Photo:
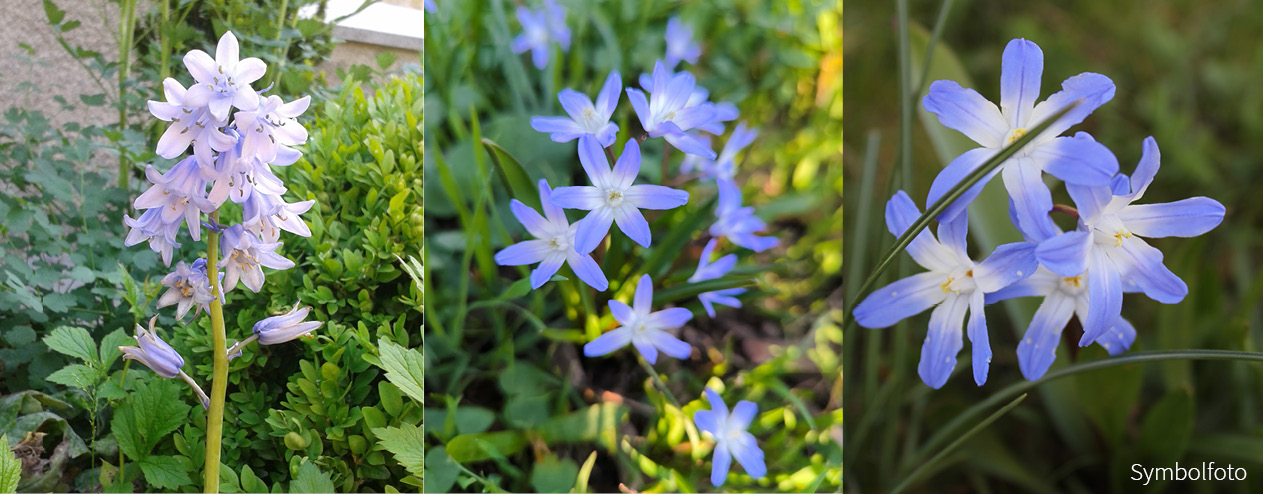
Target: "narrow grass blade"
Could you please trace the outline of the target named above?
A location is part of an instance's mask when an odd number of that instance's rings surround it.
[[[755,280],[750,278],[728,277],[722,277],[715,279],[681,285],[659,290],[654,293],[653,303],[655,307],[665,304],[694,297],[702,293],[727,289],[751,287],[756,284]]]
[[[903,481],[891,490],[891,494],[897,494],[904,491],[923,475],[930,471],[934,466],[955,449],[1020,404],[1028,395],[1022,394],[998,410],[976,425],[929,460],[922,464],[912,472],[904,477]]]

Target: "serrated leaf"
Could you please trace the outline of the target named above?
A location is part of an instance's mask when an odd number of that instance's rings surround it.
[[[10,449],[7,438],[5,434],[0,433],[0,493],[15,493],[20,480],[21,468],[21,463],[17,459]]]
[[[71,364],[49,375],[45,380],[67,386],[85,390],[91,389],[99,379],[100,376],[96,370],[83,364]]]
[[[380,367],[386,371],[386,378],[400,390],[419,403],[424,405],[424,373],[423,356],[418,350],[405,348],[385,338],[380,338],[378,342],[379,356],[381,363]]]
[[[117,409],[111,425],[120,448],[126,455],[136,460],[141,460],[147,457],[160,440],[184,423],[191,407],[182,400],[177,382],[167,379],[141,381]]]
[[[315,464],[305,460],[299,467],[297,473],[289,486],[289,492],[294,493],[330,493],[335,492],[335,487],[329,474],[320,470]]]
[[[78,327],[61,326],[54,330],[42,340],[51,350],[76,358],[88,363],[97,363],[97,348],[94,340],[86,329]]]
[[[192,468],[192,464],[188,458],[181,456],[151,456],[138,462],[144,474],[146,482],[152,486],[161,489],[173,490],[192,483],[188,473]]]
[[[101,368],[107,370],[122,354],[118,347],[134,343],[135,339],[127,335],[124,331],[120,329],[107,334],[102,340],[99,351]]]
[[[424,475],[425,454],[424,449],[424,433],[422,428],[414,425],[403,424],[399,427],[377,428],[372,430],[377,437],[381,445],[393,454],[398,462],[413,475],[420,477]]]

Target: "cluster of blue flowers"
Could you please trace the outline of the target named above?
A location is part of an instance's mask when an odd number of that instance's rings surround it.
[[[1084,330],[1079,346],[1097,343],[1114,356],[1130,348],[1137,330],[1120,315],[1124,292],[1140,292],[1161,303],[1179,303],[1189,290],[1182,280],[1163,265],[1163,254],[1141,238],[1198,236],[1220,225],[1226,210],[1221,203],[1203,196],[1167,203],[1136,205],[1159,169],[1160,153],[1154,138],[1144,139],[1140,161],[1131,176],[1119,173],[1119,163],[1113,152],[1086,133],[1061,135],[1115,95],[1115,86],[1107,76],[1088,72],[1066,79],[1060,91],[1037,105],[1044,56],[1036,43],[1016,38],[1003,50],[1000,107],[952,81],[934,81],[922,103],[943,125],[962,132],[981,146],[957,157],[936,177],[925,202],[933,205],[960,181],[1034,127],[1074,106],[955,201],[938,218],[937,239],[927,231],[918,234],[906,250],[926,271],[875,290],[852,310],[858,324],[870,328],[883,328],[933,307],[918,369],[923,382],[936,389],[946,384],[963,344],[962,328],[967,311],[974,380],[979,386],[986,382],[991,356],[984,311],[985,305],[1010,298],[1037,296],[1044,299],[1016,350],[1022,374],[1031,381],[1042,377],[1055,360],[1058,341],[1071,316],[1077,316]],[[994,175],[1000,174],[1010,197],[1010,219],[1026,241],[998,246],[984,261],[975,264],[967,254],[968,207]],[[885,214],[889,232],[900,237],[921,214],[909,195],[900,190],[887,204]],[[1054,206],[1051,192],[1044,180],[1044,171],[1062,181],[1076,207]],[[1075,229],[1064,233],[1049,217],[1054,208],[1076,217]]]
[[[264,95],[250,86],[264,75],[268,67],[259,58],[240,59],[237,38],[228,31],[219,40],[214,57],[200,50],[190,51],[183,60],[195,83],[187,88],[171,77],[163,81],[166,101],[149,101],[149,111],[157,118],[171,123],[156,145],[157,155],[174,160],[192,147],[193,153],[162,174],[151,165],[145,171],[152,186],[133,202],[142,213],[135,219],[125,215],[124,222],[129,230],[124,244],[130,246],[146,241],[169,267],[182,226],[187,225],[191,239],[199,242],[203,226],[222,235],[218,278],[212,286],[205,257],[188,264],[182,261],[161,282],[169,289],[158,299],[157,308],[177,305],[177,319],[183,319],[190,309],[208,310],[213,301],[225,302],[224,293],[241,284],[257,294],[265,280],[263,268],[282,270],[294,267],[294,262],[277,253],[281,229],[308,238],[312,232],[299,216],[315,205],[313,200],[291,203],[284,202],[285,184],[271,171],[271,166],[289,166],[302,156],[294,147],[307,141],[307,130],[294,119],[307,110],[310,96],[286,103],[276,95]],[[147,331],[137,325],[138,347],[122,347],[126,357],[139,361],[165,377],[183,376],[183,358],[151,329]],[[310,333],[320,326],[320,322],[301,322],[309,310],[295,308],[295,312],[262,320],[253,327],[253,335],[239,346],[257,339],[262,344],[281,343]],[[241,204],[242,222],[228,226],[201,217],[215,213],[229,201]]]
[[[709,227],[709,239],[690,284],[723,277],[737,264],[736,253],[711,261],[721,237],[740,247],[760,251],[776,246],[776,238],[755,235],[767,227],[742,200],[736,180],[736,155],[757,137],[757,130],[738,124],[720,155],[712,151],[708,134],[723,135],[725,122],[738,119],[735,104],[709,102],[709,92],[698,86],[692,73],[672,71],[682,61],[695,63],[701,51],[687,27],[674,17],[668,22],[666,61],[656,61],[652,73],[639,76],[640,89],[629,88],[625,91],[646,135],[628,139],[617,158],[613,157],[619,126],[610,121],[623,91],[623,78],[617,70],[609,74],[595,101],[577,91],[565,88],[557,95],[567,116],[531,118],[531,127],[560,143],[578,140],[578,158],[591,184],[551,188],[545,179],[538,182],[543,215],[515,199],[510,202],[513,214],[534,238],[509,246],[494,255],[498,265],[538,265],[530,274],[531,286],[539,289],[566,263],[582,281],[598,291],[606,291],[610,283],[591,255],[603,242],[614,225],[635,243],[647,249],[653,243],[650,226],[641,210],[669,210],[688,204],[690,193],[668,186],[636,183],[641,165],[641,143],[650,138],[664,138],[665,144],[686,153],[680,182],[693,177],[716,183],[719,197],[715,223]],[[631,306],[619,300],[608,301],[610,313],[620,325],[583,346],[587,357],[606,355],[631,344],[650,365],[656,363],[659,353],[678,359],[688,359],[693,348],[673,333],[693,318],[692,312],[680,306],[653,311],[653,281],[647,273],[638,278]],[[717,486],[724,482],[733,457],[755,478],[766,475],[762,449],[747,430],[758,409],[753,402],[741,401],[730,416],[720,395],[708,387],[705,393],[713,409],[698,411],[694,417],[697,427],[715,437],[712,483]],[[515,53],[531,50],[536,67],[545,67],[553,40],[566,50],[570,41],[563,8],[549,0],[540,12],[518,7],[518,18],[525,32],[512,42]],[[699,294],[699,298],[710,317],[715,317],[715,304],[740,307],[741,287]],[[573,224],[566,218],[565,209],[587,211],[584,217]]]

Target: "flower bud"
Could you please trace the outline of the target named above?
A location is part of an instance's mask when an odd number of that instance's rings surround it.
[[[150,320],[150,326],[148,330],[137,324],[136,329],[136,339],[139,346],[120,346],[119,350],[123,352],[124,358],[136,360],[150,368],[157,374],[163,377],[170,378],[178,377],[185,361],[176,351],[153,332],[157,317]]]
[[[306,335],[320,327],[324,323],[316,321],[303,322],[312,308],[308,307],[299,308],[296,304],[294,309],[285,314],[264,319],[256,323],[253,328],[253,332],[258,338],[260,344],[267,345],[281,343]]]

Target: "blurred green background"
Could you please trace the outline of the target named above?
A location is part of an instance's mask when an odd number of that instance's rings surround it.
[[[706,384],[726,383],[732,396],[759,402],[760,418],[754,430],[768,456],[769,477],[757,483],[735,466],[724,491],[831,491],[840,489],[841,435],[840,325],[841,305],[841,2],[724,0],[691,2],[559,2],[567,7],[572,43],[568,55],[554,49],[551,65],[540,71],[508,47],[521,28],[513,15],[516,1],[443,2],[426,19],[426,203],[427,384],[427,491],[617,491],[621,484],[643,492],[709,490],[710,456],[684,435]],[[554,282],[528,294],[508,288],[529,270],[496,267],[490,259],[493,252],[526,237],[509,211],[509,195],[479,139],[492,139],[520,162],[532,182],[545,177],[554,187],[584,182],[574,142],[559,144],[529,127],[530,115],[563,115],[555,94],[566,86],[593,96],[611,69],[619,69],[626,89],[664,53],[664,26],[672,14],[691,26],[703,49],[698,65],[682,64],[716,100],[736,103],[743,121],[762,130],[738,164],[745,202],[770,224],[768,233],[782,238],[781,246],[759,254],[739,251],[741,270],[757,279],[741,310],[725,309],[712,321],[691,297],[685,305],[699,314],[682,333],[702,354],[700,361],[660,362],[658,366],[679,405],[657,389],[629,349],[599,360],[577,357],[585,337],[580,296],[568,283]],[[704,231],[693,232],[663,282],[678,287],[691,274],[706,237]],[[655,247],[670,230],[689,222],[687,214],[703,215],[702,230],[714,215],[699,202],[654,224]],[[645,142],[641,182],[659,183],[662,139]],[[620,140],[640,135],[640,125],[624,93],[612,120],[620,125]],[[608,269],[612,290],[585,301],[600,309],[632,276]],[[697,198],[713,196],[713,186],[689,183]],[[682,153],[672,152],[672,170]],[[521,2],[536,10],[543,2]],[[715,138],[717,152],[727,137]],[[499,453],[485,454],[488,443]]]
[[[1189,285],[1190,295],[1179,305],[1163,305],[1137,294],[1126,296],[1122,313],[1139,331],[1131,351],[1209,349],[1259,351],[1263,338],[1263,314],[1258,307],[1263,281],[1259,266],[1263,162],[1263,49],[1263,4],[1246,1],[1065,2],[1025,3],[962,0],[948,9],[927,80],[953,79],[997,102],[1002,52],[1008,40],[1020,37],[1039,43],[1045,55],[1042,97],[1059,90],[1062,80],[1084,71],[1106,74],[1117,84],[1116,96],[1073,130],[1085,130],[1116,152],[1125,174],[1134,170],[1143,137],[1154,135],[1163,153],[1162,167],[1143,202],[1166,202],[1205,194],[1228,207],[1224,222],[1214,231],[1194,239],[1157,239],[1150,243],[1164,252],[1166,265]],[[1022,403],[944,457],[910,487],[938,492],[1088,492],[1137,490],[1132,464],[1148,467],[1198,466],[1203,461],[1246,468],[1251,475],[1243,482],[1155,482],[1144,489],[1174,492],[1259,492],[1263,483],[1263,366],[1256,363],[1179,361],[1111,367],[1039,385]],[[853,329],[847,336],[846,355],[851,381],[845,391],[850,417],[847,444],[847,492],[886,492],[947,443],[983,420],[985,412],[927,449],[928,440],[962,410],[1022,379],[1014,350],[1040,299],[1031,298],[992,306],[987,313],[994,358],[988,383],[979,389],[969,377],[967,353],[947,386],[935,392],[920,382],[915,371],[929,311],[888,330]],[[891,190],[905,188],[921,208],[929,185],[941,167],[971,144],[919,108],[922,93],[915,96],[909,180],[899,171],[900,128],[898,2],[854,2],[845,29],[849,110],[845,148],[848,193],[848,276],[866,275],[893,241],[880,215]],[[1008,220],[1003,185],[996,179],[971,210],[971,251],[978,260],[999,243],[1019,240]],[[912,86],[917,88],[928,41],[943,2],[909,1]],[[1072,363],[1107,358],[1098,347],[1078,349],[1079,326],[1072,320],[1052,371]],[[903,255],[899,265],[880,284],[921,270]],[[1072,204],[1058,182],[1052,187],[1056,203]],[[862,166],[871,151],[876,169],[866,177]],[[872,184],[871,202],[857,201],[865,184]],[[870,215],[866,231],[858,232],[861,215]]]

